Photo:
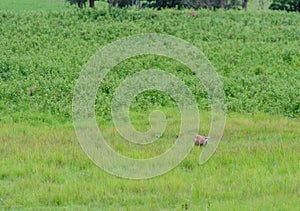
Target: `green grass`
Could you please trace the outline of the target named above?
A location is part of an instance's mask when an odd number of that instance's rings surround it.
[[[251,209],[280,210],[297,210],[298,205],[300,177],[299,168],[299,149],[300,145],[299,136],[300,121],[275,116],[259,115],[242,115],[234,113],[229,115],[223,139],[214,156],[205,164],[200,166],[197,159],[202,148],[194,148],[185,160],[176,168],[164,175],[152,179],[136,181],[123,179],[110,175],[91,162],[83,152],[78,143],[73,128],[67,123],[54,126],[42,123],[38,126],[28,122],[12,123],[1,123],[0,132],[0,152],[1,156],[0,165],[0,208],[32,208],[37,209],[46,208],[57,208],[80,209],[95,208],[107,210],[135,209],[150,210],[156,209],[177,210],[187,207],[192,210],[206,209],[217,210],[247,210]],[[108,141],[116,139],[114,128],[107,123],[104,132]],[[134,113],[134,122],[144,125],[145,115]],[[207,131],[207,116],[204,112],[203,117],[203,133]],[[148,147],[149,154],[158,153],[153,149]],[[130,150],[130,146],[122,146],[124,152]],[[173,109],[166,109],[167,113],[172,114]],[[175,129],[171,129],[171,133],[177,133]]]
[[[65,0],[1,0],[0,3],[0,11],[8,11],[21,12],[28,11],[26,12],[35,11],[47,11],[45,12],[63,11],[72,8],[68,2],[67,4]],[[108,3],[104,1],[96,1],[95,3],[95,7],[98,8],[104,8],[108,7]],[[75,5],[73,9],[76,7]]]
[[[251,11],[252,10],[268,10],[268,9],[272,2],[272,0],[250,0],[249,2],[248,0],[248,5],[247,9]],[[263,7],[260,2],[264,2]]]
[[[66,9],[67,5],[64,0],[1,0],[0,3],[0,10],[13,11],[61,11]]]

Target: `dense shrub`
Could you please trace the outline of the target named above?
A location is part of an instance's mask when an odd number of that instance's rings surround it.
[[[208,58],[216,69],[223,82],[229,111],[244,112],[258,112],[278,113],[288,116],[295,117],[300,115],[300,64],[299,31],[300,19],[298,13],[262,12],[217,11],[213,13],[205,10],[198,11],[192,17],[189,11],[166,10],[160,11],[155,11],[148,9],[138,11],[113,8],[109,10],[86,9],[79,11],[73,10],[57,13],[33,12],[16,13],[6,12],[0,12],[0,49],[2,50],[0,60],[0,109],[5,115],[17,112],[27,112],[35,111],[55,114],[61,116],[71,117],[72,111],[72,100],[74,85],[83,66],[101,47],[123,37],[143,33],[160,33],[172,35],[190,42],[201,50]],[[115,89],[127,76],[143,69],[154,68],[161,69],[172,73],[182,79],[194,94],[201,109],[209,109],[209,101],[202,83],[196,79],[185,66],[170,59],[154,56],[145,55],[127,60],[115,67],[107,76],[99,88],[95,108],[96,114],[109,118],[110,105]],[[137,109],[147,109],[152,106],[163,105],[172,106],[173,102],[167,97],[156,92],[148,93],[139,96],[132,106]],[[29,89],[33,86],[37,87],[31,97]]]

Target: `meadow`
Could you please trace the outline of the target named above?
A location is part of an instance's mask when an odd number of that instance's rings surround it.
[[[176,168],[168,173],[156,178],[145,180],[127,180],[110,175],[98,167],[88,159],[81,149],[71,124],[50,125],[46,124],[33,125],[28,123],[11,123],[1,124],[1,139],[0,204],[1,208],[24,209],[73,209],[84,210],[88,209],[103,210],[182,210],[186,209],[199,210],[297,210],[299,194],[299,120],[263,115],[247,116],[236,114],[230,114],[228,119],[223,139],[214,156],[204,165],[198,165],[200,148],[194,148],[185,160]],[[107,127],[104,131],[108,138],[115,139],[112,132],[113,128]],[[120,146],[112,144],[115,149],[121,151]],[[126,156],[129,151],[123,150]]]
[[[42,1],[36,0],[21,0],[23,1],[17,0],[4,0],[0,2],[0,9],[2,10],[15,11],[61,11],[66,9],[67,8],[67,4],[64,3],[64,0],[40,0]]]
[[[300,182],[299,162],[300,134],[300,70],[300,21],[299,14],[274,11],[197,11],[198,16],[191,16],[188,10],[165,10],[161,11],[108,9],[101,6],[94,10],[78,10],[60,3],[51,4],[40,1],[36,4],[9,4],[6,0],[0,2],[0,156],[0,209],[31,209],[160,210],[299,210]],[[72,122],[72,98],[75,83],[84,64],[102,47],[120,38],[141,33],[158,33],[169,34],[183,39],[198,47],[211,62],[223,82],[228,114],[226,126],[222,140],[214,156],[205,165],[199,165],[198,160],[202,148],[194,147],[186,159],[170,172],[155,178],[144,180],[129,180],[113,176],[98,167],[85,155],[78,142]],[[127,156],[138,158],[152,157],[168,149],[176,138],[180,124],[178,112],[173,100],[154,91],[139,95],[131,106],[131,118],[135,127],[141,131],[149,129],[148,115],[151,110],[158,109],[164,111],[169,120],[167,130],[158,142],[148,147],[133,146],[121,141],[113,125],[110,112],[114,90],[126,77],[143,69],[156,68],[172,73],[185,82],[195,96],[201,113],[201,134],[207,134],[210,126],[210,102],[203,86],[184,65],[170,59],[151,55],[145,55],[126,60],[114,67],[99,87],[95,108],[98,125],[113,149]],[[37,86],[31,97],[29,89],[33,86]]]

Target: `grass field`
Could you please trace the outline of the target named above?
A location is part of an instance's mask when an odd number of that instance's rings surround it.
[[[17,12],[28,11],[48,11],[46,12],[63,11],[69,9],[70,9],[71,6],[64,0],[3,0],[1,1],[0,2],[0,10],[11,11]],[[95,5],[96,8],[101,8],[106,7],[109,5],[104,1],[97,1],[96,0]],[[73,10],[76,7],[74,6]]]
[[[299,14],[293,13],[262,11],[198,11],[198,17],[191,17],[188,11],[154,11],[110,10],[103,9],[78,11],[65,5],[60,1],[48,1],[26,0],[18,1],[0,0],[0,198],[0,209],[29,210],[187,210],[299,210],[300,184],[299,158],[300,140],[300,83]],[[222,140],[214,156],[204,165],[198,164],[201,147],[194,147],[186,159],[170,172],[155,178],[144,180],[132,180],[116,177],[97,167],[84,153],[80,146],[75,133],[72,120],[72,95],[75,82],[82,67],[99,48],[119,38],[133,34],[154,32],[170,34],[189,41],[204,52],[215,67],[223,82],[227,101],[228,113],[226,126]],[[134,146],[123,141],[117,133],[109,116],[112,92],[125,77],[143,68],[156,67],[168,71],[182,79],[197,97],[201,114],[200,134],[208,134],[210,123],[209,109],[205,103],[207,96],[186,68],[173,61],[149,56],[134,58],[117,66],[108,76],[100,87],[95,107],[98,125],[109,145],[117,152],[133,158],[146,158],[158,155],[170,147],[176,138],[180,121],[178,109],[173,107],[171,102],[157,94],[141,96],[131,110],[131,119],[134,126],[141,131],[149,129],[148,116],[151,109],[160,107],[169,119],[169,126],[158,142],[150,146]],[[38,87],[31,98],[28,89],[33,85]]]
[[[17,11],[61,11],[67,8],[65,3],[64,0],[4,0],[0,1],[0,10]]]
[[[56,125],[46,124],[38,126],[27,123],[9,123],[1,124],[0,132],[1,136],[0,188],[0,207],[5,208],[64,208],[75,209],[100,208],[104,210],[136,209],[151,210],[156,209],[181,210],[187,207],[192,210],[206,209],[217,210],[297,210],[298,205],[300,176],[299,169],[299,130],[300,124],[299,120],[263,115],[246,116],[232,113],[229,117],[222,142],[214,156],[204,165],[200,166],[197,161],[201,148],[194,148],[187,158],[176,168],[170,172],[157,178],[138,181],[121,179],[107,173],[100,169],[88,159],[79,146],[71,124],[64,124]],[[109,140],[114,140],[114,129],[107,126],[104,132]]]

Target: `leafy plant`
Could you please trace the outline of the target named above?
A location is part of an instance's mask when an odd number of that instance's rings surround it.
[[[280,114],[291,117],[299,117],[300,75],[298,69],[300,65],[300,51],[298,45],[299,38],[298,29],[300,22],[297,13],[274,13],[270,11],[266,13],[253,12],[243,13],[236,11],[218,11],[213,13],[203,10],[195,12],[199,16],[191,16],[189,11],[184,10],[180,11],[171,10],[155,11],[148,9],[138,11],[115,8],[109,10],[102,9],[88,10],[67,10],[63,12],[51,12],[47,13],[33,12],[14,13],[0,11],[1,34],[0,45],[2,52],[0,60],[0,104],[2,113],[27,112],[49,113],[66,118],[71,118],[72,112],[72,100],[74,85],[82,68],[89,58],[105,45],[125,36],[144,33],[165,33],[184,39],[199,48],[209,59],[219,75],[223,83],[227,102],[227,107],[229,111],[250,113],[261,112]],[[143,69],[155,68],[170,72],[178,77],[187,85],[194,95],[201,109],[208,110],[210,104],[204,85],[183,65],[171,59],[158,56],[145,55],[140,57],[128,59],[118,65],[105,77],[98,90],[95,108],[97,114],[106,118],[110,118],[110,108],[115,89],[128,76]],[[144,110],[157,106],[175,106],[169,97],[157,92],[148,92],[138,96],[136,101],[132,103],[132,108]],[[29,89],[33,86],[37,87],[31,97]]]

